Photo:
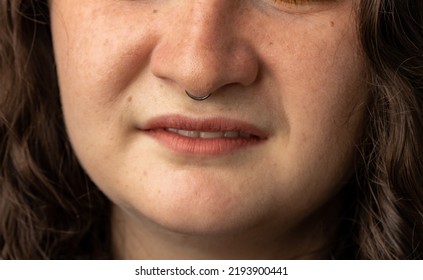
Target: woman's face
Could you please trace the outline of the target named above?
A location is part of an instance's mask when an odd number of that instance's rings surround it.
[[[165,229],[194,234],[236,232],[272,223],[274,229],[286,231],[299,225],[332,199],[352,173],[354,146],[359,140],[366,94],[363,60],[358,43],[354,0],[322,1],[255,0],[251,1],[203,0],[154,1],[86,0],[77,5],[73,0],[51,0],[52,33],[63,109],[68,135],[81,164],[94,182],[120,210],[141,223],[148,221]],[[195,101],[186,95],[185,90],[197,96],[213,93],[206,101]]]

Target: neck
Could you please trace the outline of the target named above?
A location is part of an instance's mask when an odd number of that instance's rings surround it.
[[[112,216],[112,236],[113,252],[116,259],[197,259],[201,260],[214,259],[328,259],[330,248],[329,241],[333,239],[337,227],[328,225],[336,225],[333,215],[326,215],[332,218],[323,220],[310,217],[301,224],[289,229],[282,225],[267,224],[237,232],[214,234],[195,234],[170,231],[144,218],[135,217],[123,211],[118,207],[113,205]],[[330,209],[330,213],[334,213],[333,207],[325,207]],[[322,217],[321,210],[318,216]]]

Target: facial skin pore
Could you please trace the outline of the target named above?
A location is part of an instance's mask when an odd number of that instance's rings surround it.
[[[263,0],[245,1],[209,0],[146,1],[86,0],[77,6],[73,0],[50,0],[53,41],[63,109],[67,131],[76,155],[89,176],[113,203],[112,230],[116,257],[140,259],[291,258],[327,258],[325,247],[330,243],[339,206],[342,202],[338,195],[345,182],[353,173],[354,148],[360,138],[367,96],[364,64],[357,37],[355,6],[358,1],[350,0],[328,1],[308,1],[294,5],[286,1]],[[263,134],[259,143],[215,153],[189,152],[171,148],[180,145],[171,142],[166,144],[151,135],[147,129],[153,120],[164,116],[197,122],[222,118],[249,123]],[[185,90],[197,95],[213,93],[209,99],[199,102],[186,97]],[[172,136],[175,141],[186,141]]]

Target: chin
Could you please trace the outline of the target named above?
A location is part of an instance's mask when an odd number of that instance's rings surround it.
[[[211,184],[210,182],[206,185],[199,184],[162,186],[146,195],[145,192],[142,201],[129,199],[124,203],[119,203],[117,207],[126,208],[140,225],[147,224],[160,229],[183,234],[192,235],[214,235],[235,234],[257,226],[261,222],[266,218],[266,211],[260,207],[257,202],[257,198],[253,199],[247,195],[235,191],[240,188],[235,186],[227,187],[221,184]]]
[[[174,231],[187,234],[206,235],[215,235],[234,234],[239,233],[254,227],[259,223],[260,217],[244,213],[245,209],[230,209],[226,210],[219,207],[208,206],[207,209],[203,208],[187,207],[186,209],[182,209],[177,213],[169,213],[168,217],[165,217],[163,225]]]
[[[150,221],[162,229],[168,231],[185,235],[204,236],[213,236],[217,237],[219,236],[236,235],[246,231],[257,226],[259,219],[248,216],[243,216],[239,217],[237,214],[231,213],[212,213],[190,208],[182,211],[170,213],[163,212],[147,217]]]

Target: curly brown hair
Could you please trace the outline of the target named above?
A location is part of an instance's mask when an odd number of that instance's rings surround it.
[[[89,179],[79,164],[73,152],[66,134],[60,103],[49,23],[49,8],[46,0],[5,0],[0,3],[0,259],[103,259],[112,258],[110,236],[110,202]],[[423,144],[423,2],[419,0],[360,0],[358,22],[362,47],[367,59],[371,97],[368,107],[368,118],[362,142],[358,146],[355,175],[351,179],[351,184],[344,189],[347,195],[338,239],[333,242],[332,257],[342,259],[423,259]]]
[[[360,170],[357,174],[358,180],[357,205],[355,206],[356,240],[358,257],[368,259],[416,259],[423,258],[423,199],[423,1],[389,1],[375,0],[373,1],[363,1],[361,12],[361,35],[363,48],[367,55],[370,70],[373,102],[369,106],[369,123],[361,149],[363,158]]]
[[[66,135],[59,98],[48,19],[48,8],[45,1],[2,1],[0,8],[0,150],[1,157],[0,192],[0,259],[46,259],[69,258],[107,258],[108,244],[106,233],[108,211],[109,207],[107,201],[85,174],[75,158]]]

